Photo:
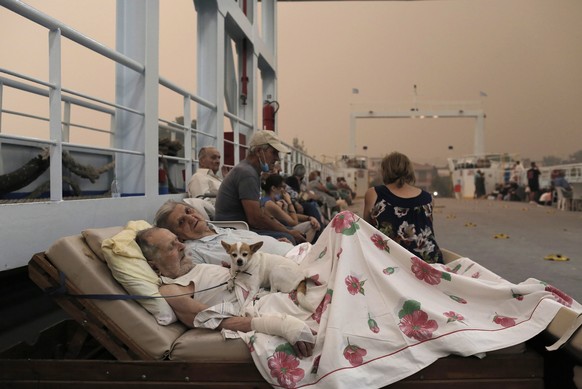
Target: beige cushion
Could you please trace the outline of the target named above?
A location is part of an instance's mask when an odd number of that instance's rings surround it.
[[[106,264],[97,259],[89,248],[80,234],[59,239],[47,250],[46,254],[53,264],[60,270],[85,294],[126,294],[125,290],[114,279]],[[167,326],[160,326],[151,314],[135,301],[123,300],[94,300],[94,302],[115,325],[128,336],[131,336],[136,343],[154,358],[161,359],[169,355],[174,342],[187,328],[178,322]]]
[[[101,261],[105,262],[105,258],[101,246],[104,240],[112,237],[123,230],[123,227],[119,226],[114,227],[89,229],[82,231],[82,235],[88,245]]]
[[[135,301],[121,300],[94,300],[94,302],[112,322],[146,352],[156,359],[166,358],[184,361],[252,361],[247,345],[240,339],[223,340],[221,332],[203,329],[188,329],[179,322],[164,326],[159,325],[152,315]],[[45,252],[52,263],[59,269],[84,293],[107,294],[125,294],[124,289],[113,277],[106,264],[97,258],[81,235],[60,238]],[[121,232],[122,227],[89,230],[89,236],[104,236],[115,230]]]
[[[461,255],[458,254],[449,250],[441,248],[441,251],[443,255],[443,261],[446,265],[447,264],[459,258],[461,258]]]
[[[550,334],[554,340],[560,339],[571,327],[575,323],[578,316],[578,312],[566,307],[562,307],[551,322],[546,329],[546,333]],[[582,329],[579,328],[568,340],[564,347],[579,360],[582,361]]]
[[[252,358],[247,345],[242,339],[224,339],[219,331],[198,328],[187,331],[175,341],[170,357],[171,360],[182,361],[231,361],[252,362]]]
[[[162,282],[148,264],[135,240],[137,231],[152,227],[145,221],[130,221],[123,230],[114,236],[103,241],[102,246],[103,254],[114,278],[132,295],[156,297],[151,299],[141,299],[137,301],[156,318],[159,324],[167,325],[177,321],[175,314],[165,299],[160,296],[159,288]]]

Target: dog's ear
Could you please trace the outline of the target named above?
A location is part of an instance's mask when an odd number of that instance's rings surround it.
[[[253,244],[249,246],[252,252],[254,253],[258,251],[263,245],[263,241],[259,241],[259,242]]]
[[[221,243],[224,248],[227,252],[230,251],[231,245],[224,241],[221,241]]]

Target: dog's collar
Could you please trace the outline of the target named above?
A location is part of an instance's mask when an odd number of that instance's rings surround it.
[[[231,278],[235,279],[239,273],[248,274],[246,275],[252,276],[252,274],[246,271],[236,271],[235,275]]]

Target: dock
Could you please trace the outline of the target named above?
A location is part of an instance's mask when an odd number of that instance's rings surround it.
[[[553,207],[520,202],[445,198],[435,198],[434,223],[435,233],[439,246],[470,258],[481,264],[511,282],[518,283],[530,278],[535,278],[548,283],[564,291],[578,301],[582,302],[582,212],[561,211]],[[360,216],[363,212],[363,198],[357,198],[349,208]]]

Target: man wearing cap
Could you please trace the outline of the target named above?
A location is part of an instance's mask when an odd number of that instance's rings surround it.
[[[261,188],[260,183],[260,172],[269,172],[279,159],[279,153],[290,153],[289,149],[283,145],[273,131],[259,130],[253,136],[250,141],[246,159],[239,162],[229,173],[220,186],[216,199],[215,212],[215,220],[245,220],[251,229],[259,234],[272,236],[276,238],[286,238],[294,244],[305,242],[305,237],[298,231],[289,229],[272,217],[261,208],[260,203]]]

